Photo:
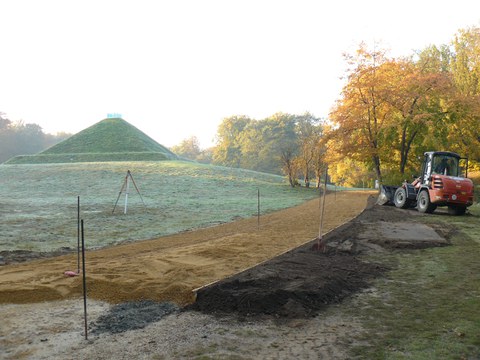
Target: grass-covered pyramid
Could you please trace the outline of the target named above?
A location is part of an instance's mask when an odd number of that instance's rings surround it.
[[[67,139],[36,155],[24,155],[15,157],[6,162],[10,164],[58,163],[78,162],[128,161],[155,161],[175,159],[178,157],[165,147],[158,143],[147,135],[121,118],[107,118],[76,134]]]

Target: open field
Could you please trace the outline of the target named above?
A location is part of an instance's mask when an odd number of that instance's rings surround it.
[[[81,278],[64,278],[62,271],[76,267],[75,254],[0,267],[0,308],[3,318],[0,334],[0,357],[7,359],[71,359],[75,358],[218,359],[292,358],[379,359],[476,359],[480,357],[480,275],[480,242],[480,205],[472,206],[466,216],[452,217],[440,209],[430,216],[413,211],[371,205],[356,218],[367,202],[368,192],[343,192],[327,195],[325,231],[356,217],[325,236],[326,252],[316,251],[319,215],[319,201],[315,199],[295,207],[262,215],[259,228],[254,217],[195,231],[95,250],[87,251],[87,271],[91,340],[84,341],[82,335]],[[214,282],[198,291],[195,305],[181,312],[178,307],[192,302],[195,297],[191,289]],[[256,186],[251,186],[254,191],[253,216],[256,209]],[[305,189],[294,189],[303,196]]]
[[[152,238],[219,224],[241,218],[257,215],[257,191],[260,190],[261,214],[293,206],[318,196],[318,192],[314,189],[296,188],[291,190],[282,177],[237,169],[225,168],[178,161],[158,162],[127,162],[15,165],[0,165],[0,250],[51,251],[64,248],[77,249],[77,195],[81,198],[81,218],[85,221],[86,248],[96,248],[127,241]],[[129,169],[146,205],[130,182],[127,215],[123,214],[125,198],[123,192],[114,214],[111,214],[127,173]]]

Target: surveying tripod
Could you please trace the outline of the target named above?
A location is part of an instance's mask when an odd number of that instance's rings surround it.
[[[140,193],[131,173],[130,170],[127,170],[127,173],[124,180],[123,184],[121,188],[112,212],[113,215],[120,197],[123,191],[125,190],[125,197],[124,214],[128,213],[127,212],[128,199],[129,189],[129,179],[132,182],[137,192],[140,196],[141,199],[144,206],[146,206],[142,196]]]

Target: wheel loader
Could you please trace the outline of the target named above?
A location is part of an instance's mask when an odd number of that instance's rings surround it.
[[[433,213],[438,206],[448,206],[448,214],[457,215],[463,215],[468,207],[473,204],[474,192],[474,186],[472,180],[467,178],[468,159],[462,157],[456,153],[447,151],[432,151],[425,152],[420,176],[414,176],[414,180],[411,184],[406,181],[400,186],[395,186],[381,185],[380,192],[377,203],[381,205],[394,205],[399,208],[405,209],[411,207],[416,207],[420,213]],[[460,166],[463,161],[465,166]]]

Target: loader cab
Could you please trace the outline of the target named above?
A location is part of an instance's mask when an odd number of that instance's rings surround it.
[[[460,171],[460,161],[461,157],[457,154],[452,152],[425,152],[424,157],[424,161],[422,167],[422,183],[428,186],[432,175],[441,175],[457,177],[464,175],[459,173]]]

